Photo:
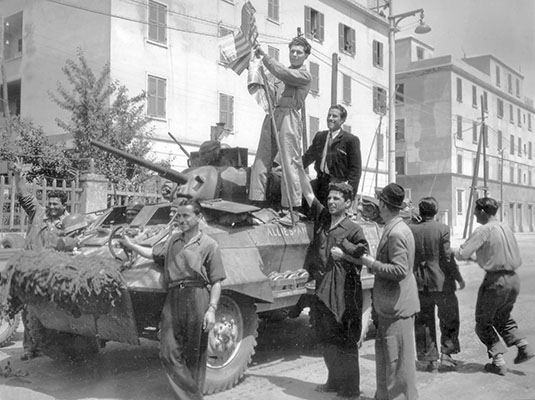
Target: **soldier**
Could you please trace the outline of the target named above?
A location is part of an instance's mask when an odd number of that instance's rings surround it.
[[[434,220],[438,210],[438,203],[434,197],[426,197],[421,199],[418,206],[421,222],[409,224],[415,238],[415,250],[414,273],[418,286],[418,290],[421,312],[416,316],[415,325],[416,341],[418,360],[428,362],[428,372],[438,372],[438,350],[435,319],[435,307],[440,321],[441,341],[441,365],[448,369],[454,369],[456,365],[451,355],[460,352],[459,335],[460,320],[458,300],[455,293],[457,282],[461,290],[466,286],[450,249],[450,232],[449,227]]]
[[[251,171],[251,179],[249,195],[249,199],[256,202],[265,202],[267,198],[267,175],[271,170],[273,162],[278,151],[285,170],[282,176],[282,196],[281,203],[282,207],[287,209],[290,205],[295,208],[300,207],[302,198],[297,166],[301,157],[301,147],[302,127],[300,111],[303,107],[310,88],[312,77],[303,64],[311,52],[311,46],[304,37],[298,36],[289,43],[289,55],[291,67],[287,67],[265,53],[259,44],[255,48],[255,55],[262,59],[263,64],[276,78],[284,83],[284,88],[274,110],[274,116],[279,139],[280,149],[276,148],[271,116],[267,115],[263,124],[256,156]],[[287,216],[285,223],[291,220],[291,216]],[[289,199],[286,193],[286,184],[289,192]]]
[[[360,376],[358,352],[362,320],[362,290],[360,278],[360,266],[353,264],[353,260],[368,250],[368,245],[362,228],[348,218],[347,211],[351,207],[353,195],[351,186],[346,183],[333,183],[329,185],[328,208],[322,205],[314,195],[312,188],[302,167],[299,170],[300,181],[304,196],[311,209],[310,213],[314,219],[314,237],[309,247],[305,262],[310,273],[316,281],[316,300],[311,310],[314,314],[314,324],[316,328],[316,334],[323,346],[323,355],[328,371],[327,382],[315,388],[320,392],[337,392],[337,399],[358,399],[360,395]]]
[[[499,375],[505,375],[507,370],[503,354],[507,351],[506,347],[517,346],[518,354],[514,360],[515,364],[521,363],[533,358],[535,354],[529,345],[525,335],[521,333],[516,322],[511,316],[512,311],[520,290],[520,280],[515,271],[522,263],[518,245],[513,233],[507,224],[499,222],[496,216],[499,206],[496,200],[488,197],[477,199],[475,206],[474,214],[480,226],[475,230],[455,254],[456,258],[463,260],[469,259],[475,251],[477,258],[477,263],[487,273],[479,289],[476,306],[476,333],[481,341],[487,348],[488,357],[493,361],[485,365],[485,371]]]
[[[176,221],[181,232],[172,234],[166,242],[158,244],[152,249],[135,244],[126,236],[122,241],[123,245],[147,258],[153,258],[158,263],[163,264],[168,291],[162,315],[160,347],[160,358],[179,399],[198,400],[203,398],[202,393],[205,379],[207,356],[208,332],[213,328],[221,291],[221,281],[226,278],[219,248],[216,242],[202,231],[199,226],[201,207],[197,201],[180,198],[172,202],[171,215]]]
[[[132,202],[127,205],[125,212],[126,222],[129,225],[139,213],[143,207],[143,203],[138,203]]]
[[[62,228],[62,221],[69,214],[66,209],[67,196],[65,192],[57,190],[47,192],[47,204],[45,208],[40,204],[36,197],[29,192],[27,188],[24,180],[21,176],[23,166],[21,160],[10,163],[10,169],[14,175],[16,195],[21,206],[28,216],[29,223],[25,241],[25,249],[30,250],[38,250],[46,248],[55,248]],[[24,352],[20,360],[29,360],[40,355],[40,351],[29,334],[27,314],[26,307],[22,312],[22,319],[24,327],[23,347]]]

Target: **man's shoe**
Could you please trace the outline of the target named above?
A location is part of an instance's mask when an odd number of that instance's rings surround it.
[[[440,365],[444,370],[448,371],[452,371],[456,370],[457,366],[457,361],[452,358],[451,355],[447,354],[442,354],[441,357],[440,361]]]
[[[326,384],[322,384],[315,387],[315,391],[322,393],[328,393],[335,392],[338,390],[335,388]]]
[[[503,365],[499,366],[495,364],[491,363],[487,363],[486,365],[485,363],[484,369],[486,372],[493,373],[501,376],[505,376],[507,371],[506,365]]]
[[[427,366],[427,371],[433,373],[437,373],[438,371],[438,365],[439,367],[438,361],[430,361]]]
[[[529,360],[535,356],[535,354],[529,345],[523,345],[525,346],[518,347],[518,353],[515,359],[514,360],[514,364],[517,364],[525,362]]]
[[[300,221],[300,215],[298,212],[294,211],[291,213],[288,211],[284,216],[279,219],[279,223],[284,226],[289,227],[293,227],[294,224]],[[293,218],[292,220],[292,216],[293,214]]]
[[[23,361],[28,361],[35,358],[40,356],[41,355],[39,351],[26,351],[21,355],[20,359]]]

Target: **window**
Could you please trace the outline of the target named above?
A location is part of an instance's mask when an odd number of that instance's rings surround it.
[[[457,101],[462,102],[462,82],[461,78],[457,78]]]
[[[514,183],[514,175],[515,171],[514,166],[511,165],[510,168],[510,175],[509,177],[510,183]]]
[[[316,10],[309,7],[305,6],[305,36],[310,39],[314,39],[321,42],[324,40],[324,15]]]
[[[3,57],[7,60],[22,56],[23,44],[23,12],[19,12],[4,19],[4,26],[0,28],[4,30],[4,52]]]
[[[313,137],[319,130],[319,126],[320,122],[319,118],[311,116],[309,118],[309,137]]]
[[[517,77],[516,82],[516,97],[520,98],[520,81]]]
[[[396,104],[403,104],[405,103],[404,92],[404,84],[400,83],[402,84],[396,84],[396,88],[395,99]]]
[[[160,43],[167,43],[166,32],[166,28],[167,24],[166,20],[167,14],[167,6],[153,1],[149,0],[149,16],[148,27],[149,31],[148,36],[149,40]]]
[[[382,68],[383,66],[383,43],[375,40],[373,42],[373,65],[376,67]]]
[[[472,105],[475,109],[476,108],[478,107],[477,102],[478,102],[477,95],[477,89],[475,85],[472,85]]]
[[[503,131],[499,130],[497,132],[497,146],[498,150],[502,150],[503,149],[502,144],[502,132]]]
[[[229,29],[220,25],[219,28],[218,36],[220,37],[224,37],[232,34],[233,33],[232,30]],[[228,64],[228,61],[226,57],[220,51],[220,55],[219,62],[224,65]]]
[[[495,69],[496,73],[496,86],[500,87],[501,85],[501,71],[499,66],[497,64]]]
[[[521,156],[522,154],[522,140],[520,136],[518,139],[518,155]]]
[[[532,131],[532,123],[531,114],[528,114],[528,130],[531,131]]]
[[[459,215],[463,214],[463,204],[464,190],[460,189],[458,189],[456,190],[457,196],[457,214]]]
[[[424,49],[422,47],[418,46],[416,46],[416,57],[418,61],[423,60],[424,58]]]
[[[374,86],[373,89],[373,111],[377,114],[381,115],[385,115],[386,113],[386,91],[385,89]]]
[[[458,154],[457,157],[457,172],[458,174],[462,174],[463,172],[463,156],[462,154]]]
[[[463,135],[462,116],[458,115],[457,115],[457,137],[458,139],[462,139]]]
[[[311,93],[316,94],[320,93],[319,92],[319,64],[312,62],[310,62],[309,67],[311,76],[312,76],[311,88],[310,89]]]
[[[355,30],[346,25],[339,23],[339,48],[340,52],[344,52],[353,56],[356,54],[356,48],[355,44],[356,40],[355,35]]]
[[[384,160],[384,134],[382,133],[378,133],[377,138],[377,150],[376,159],[379,161]]]
[[[510,135],[510,154],[513,155],[514,155],[514,147],[515,139],[513,135]]]
[[[485,90],[483,93],[483,110],[486,112],[488,112],[488,94]]]
[[[405,119],[397,119],[395,122],[395,139],[398,140],[405,140]]]
[[[473,121],[472,124],[472,139],[473,143],[478,143],[477,123],[477,121]]]
[[[521,110],[519,107],[517,110],[517,125],[520,126],[521,126],[522,122],[521,124]]]
[[[503,119],[504,111],[504,105],[503,100],[499,99],[497,99],[497,117],[501,119],[502,117]]]
[[[166,118],[166,80],[158,77],[149,75],[148,78],[148,85],[147,108],[147,114],[151,117],[162,118]]]
[[[528,185],[531,186],[532,186],[532,172],[530,169],[528,172]],[[531,209],[531,206],[530,207]]]
[[[513,75],[509,74],[507,76],[508,80],[507,78],[508,86],[508,91],[511,95],[513,93],[512,76]]]
[[[510,122],[510,123],[514,124],[514,111],[513,106],[511,103],[509,106]]]
[[[279,22],[279,0],[268,0],[268,18],[274,21]]]
[[[396,174],[401,175],[405,175],[405,156],[396,156],[395,160],[395,164]]]
[[[345,74],[342,74],[343,94],[343,102],[349,104],[351,103],[351,77]]]
[[[517,173],[517,183],[520,184],[522,183],[522,171],[519,165]]]
[[[532,160],[532,142],[528,142],[528,159]]]
[[[487,125],[482,125],[482,129],[483,137],[485,142],[484,142],[486,147],[489,147],[489,140],[488,131],[489,129]]]
[[[268,45],[267,49],[268,51],[268,55],[278,61],[279,61],[279,56],[280,54],[279,49]]]
[[[233,96],[228,95],[221,93],[219,95],[219,122],[225,123],[225,128],[231,131],[234,129],[234,100]]]

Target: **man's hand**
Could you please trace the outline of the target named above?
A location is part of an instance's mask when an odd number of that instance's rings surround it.
[[[330,251],[332,256],[334,260],[339,260],[343,258],[344,253],[340,247],[334,246],[333,246]]]
[[[8,164],[8,169],[14,174],[16,174],[21,175],[23,171],[24,167],[22,161],[19,157],[15,157],[15,160],[13,161],[9,161]]]
[[[128,249],[133,249],[134,244],[132,240],[126,235],[124,235],[120,240],[119,238],[119,243],[124,247]]]
[[[361,258],[360,256],[361,263],[366,266],[368,270],[368,272],[373,273],[373,264],[375,260],[373,257],[368,254],[363,254]]]
[[[262,59],[266,54],[259,43],[258,43],[253,47],[254,53],[256,58]]]
[[[204,316],[203,323],[203,331],[208,332],[214,327],[215,323],[215,312],[213,308],[209,307]]]

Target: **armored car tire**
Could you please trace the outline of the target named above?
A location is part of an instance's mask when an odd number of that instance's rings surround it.
[[[0,317],[0,347],[6,345],[11,339],[15,333],[20,323],[20,318],[21,318],[20,314],[16,314],[13,318],[6,316]]]
[[[0,239],[0,248],[11,248],[15,249],[16,248],[20,248],[24,247],[25,241],[25,240],[21,235],[17,234],[10,234],[6,234],[6,235]]]
[[[238,295],[230,295],[223,293],[216,314],[216,325],[209,334],[208,355],[206,378],[204,389],[204,394],[212,394],[226,390],[236,385],[242,377],[255,351],[258,325],[258,317],[256,313],[256,308],[252,300]]]
[[[93,337],[84,336],[55,330],[44,327],[39,319],[30,311],[28,314],[28,325],[30,334],[38,349],[45,355],[55,360],[66,361],[79,361],[93,357],[99,353],[100,349],[97,340]]]

